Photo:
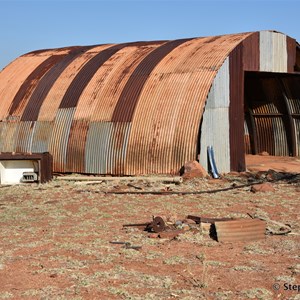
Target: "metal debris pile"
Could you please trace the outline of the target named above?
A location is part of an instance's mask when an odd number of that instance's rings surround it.
[[[149,237],[154,238],[173,238],[188,231],[207,233],[211,238],[219,242],[228,242],[251,241],[263,239],[265,238],[266,228],[266,222],[259,219],[244,219],[222,218],[209,218],[189,215],[182,220],[177,220],[172,217],[165,217],[159,216],[153,217],[151,222],[132,224],[127,224],[123,225],[124,228],[129,227],[136,227],[149,233]]]

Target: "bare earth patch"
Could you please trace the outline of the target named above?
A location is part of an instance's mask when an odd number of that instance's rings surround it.
[[[204,179],[190,179],[179,185],[172,184],[137,182],[128,187],[126,182],[104,182],[92,185],[77,185],[73,183],[55,180],[47,184],[39,185],[31,184],[0,188],[0,299],[264,299],[300,299],[300,277],[300,230],[299,215],[300,177],[284,179],[272,182],[275,192],[251,193],[251,186],[214,193],[150,195],[129,194],[121,195],[104,193],[108,191],[138,191],[134,186],[139,186],[145,191],[159,191],[164,190],[181,192],[217,190],[246,184],[256,181],[256,169],[250,173],[226,175],[220,180]],[[200,230],[196,231],[187,231],[174,239],[150,238],[148,233],[135,228],[123,228],[122,224],[149,222],[153,216],[176,215],[179,220],[190,214],[208,217],[224,217],[249,218],[248,213],[291,226],[292,232],[287,235],[267,235],[264,240],[245,243],[219,243]],[[140,246],[140,250],[130,249],[110,241],[121,241]],[[299,168],[293,171],[299,173]]]

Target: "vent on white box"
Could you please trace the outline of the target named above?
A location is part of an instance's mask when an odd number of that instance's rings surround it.
[[[36,182],[38,180],[38,176],[37,173],[33,172],[25,172],[24,171],[23,176],[21,180],[23,182]]]

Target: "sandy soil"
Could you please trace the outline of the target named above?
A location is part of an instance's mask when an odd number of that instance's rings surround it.
[[[141,180],[128,185],[128,181],[114,182],[105,181],[93,185],[57,180],[42,185],[30,184],[0,188],[0,299],[226,299],[300,299],[300,229],[299,215],[300,175],[286,173],[272,180],[266,171],[272,168],[287,172],[299,172],[299,161],[285,162],[279,167],[275,158],[267,157],[247,157],[249,172],[227,175],[219,179],[189,179],[178,185],[170,183],[150,183]],[[153,216],[168,216],[174,219],[182,220],[189,214],[205,217],[217,217],[250,218],[248,214],[268,220],[265,239],[251,242],[223,243],[211,239],[208,234],[196,226],[174,238],[156,238],[150,234],[135,227],[123,228],[123,224],[150,222]],[[115,194],[106,192],[173,191],[178,192],[213,191],[217,192],[197,194]],[[260,193],[251,193],[251,184],[263,180],[271,182],[274,192]],[[292,231],[286,235],[270,235],[281,231],[281,224],[288,224]],[[128,248],[121,244],[112,244],[111,241],[123,241],[142,248],[137,250]],[[217,191],[225,188],[233,188],[226,191]],[[292,169],[286,167],[289,162]]]

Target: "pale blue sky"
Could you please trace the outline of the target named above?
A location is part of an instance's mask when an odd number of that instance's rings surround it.
[[[244,32],[270,29],[280,31],[300,41],[300,29],[299,22],[300,0],[238,0],[234,1],[218,0],[115,0],[0,0],[0,70],[18,56],[33,50],[78,45],[88,45],[148,40],[163,40]]]

